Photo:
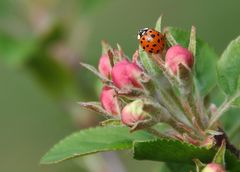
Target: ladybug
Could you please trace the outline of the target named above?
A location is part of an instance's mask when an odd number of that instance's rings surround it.
[[[162,53],[165,46],[165,35],[159,32],[154,29],[148,28],[143,28],[138,31],[138,35],[137,37],[141,46],[146,52],[150,53],[159,54],[157,53]]]

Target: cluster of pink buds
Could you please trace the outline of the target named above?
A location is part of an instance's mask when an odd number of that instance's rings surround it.
[[[142,41],[147,39],[151,40],[151,34],[148,36],[148,28],[141,30],[139,35],[140,45],[133,55],[131,59],[127,57],[120,46],[113,48],[105,41],[102,42],[102,54],[99,60],[98,70],[90,65],[81,63],[81,65],[96,74],[102,82],[102,90],[100,96],[100,102],[81,102],[80,105],[84,107],[106,115],[110,118],[108,121],[118,121],[118,123],[130,127],[132,131],[143,129],[150,131],[156,130],[152,127],[159,123],[164,123],[168,124],[169,128],[164,134],[162,131],[153,131],[157,135],[179,140],[200,146],[211,147],[215,144],[214,135],[206,131],[208,124],[207,118],[203,116],[204,109],[203,104],[194,92],[194,69],[196,45],[195,27],[192,27],[188,49],[177,42],[166,28],[161,39],[155,35],[162,35],[158,31],[151,29],[150,31],[155,33],[154,39],[159,40],[160,44],[166,46],[156,46],[155,43],[149,44]],[[161,49],[161,51],[150,51],[154,48]],[[158,72],[153,72],[153,68],[158,68]]]
[[[186,133],[178,133],[178,130],[187,132],[191,128],[189,123],[180,120],[176,117],[172,116],[173,111],[168,109],[170,105],[164,105],[164,94],[162,97],[156,96],[155,82],[155,78],[152,77],[145,68],[140,58],[139,52],[140,50],[136,50],[131,60],[126,56],[120,46],[116,49],[112,48],[107,42],[103,41],[102,44],[102,54],[99,60],[98,71],[92,66],[82,63],[82,65],[97,75],[102,81],[103,85],[100,97],[100,103],[95,102],[79,103],[84,107],[102,113],[116,120],[120,120],[122,124],[126,125],[132,128],[132,131],[151,127],[159,122],[164,122],[168,123],[176,130],[171,137],[184,140],[192,143],[193,141],[190,136],[186,137]],[[166,53],[166,62],[164,63],[159,55],[152,55],[154,60],[156,56],[158,56],[156,62],[171,78],[177,77],[180,64],[185,66],[190,72],[193,65],[193,56],[191,52],[179,45],[169,47]],[[147,58],[151,58],[150,54]]]
[[[102,90],[100,96],[100,105],[95,102],[81,103],[81,105],[85,107],[102,113],[116,119],[121,119],[122,123],[128,126],[133,126],[138,122],[146,120],[150,116],[143,109],[144,103],[139,97],[143,94],[144,90],[144,83],[148,82],[149,79],[143,68],[138,63],[138,51],[134,54],[132,62],[127,57],[123,52],[120,46],[118,46],[118,49],[114,49],[107,43],[104,40],[102,43],[103,48],[103,52],[100,58],[98,66],[98,71],[93,67],[87,64],[81,64],[85,67],[93,72],[99,76],[103,83]],[[129,102],[130,98],[134,101]],[[129,103],[124,102],[128,101]]]
[[[123,124],[130,126],[132,126],[136,123],[140,121],[144,121],[148,115],[143,110],[143,104],[140,100],[136,100],[132,102],[127,104],[120,100],[125,97],[130,96],[134,96],[134,92],[142,92],[144,88],[143,83],[147,81],[146,74],[144,74],[143,68],[136,63],[129,60],[124,54],[120,47],[116,49],[111,48],[106,42],[103,42],[103,54],[100,59],[98,67],[100,75],[105,78],[103,81],[103,87],[100,96],[100,101],[103,109],[109,113],[113,117],[121,119]]]
[[[161,24],[159,24],[160,18],[155,29],[144,28],[138,31],[139,48],[135,52],[131,58],[127,57],[120,46],[113,48],[105,41],[102,42],[102,54],[99,60],[98,69],[88,64],[81,63],[81,65],[95,74],[102,82],[102,89],[98,102],[81,102],[80,105],[85,108],[95,111],[107,116],[109,118],[101,123],[104,125],[124,125],[130,128],[131,133],[140,130],[144,130],[158,137],[178,140],[184,142],[209,149],[213,147],[220,147],[213,161],[208,164],[203,164],[197,159],[194,160],[197,167],[197,172],[225,172],[225,167],[224,156],[226,147],[232,152],[237,155],[236,151],[231,151],[227,138],[223,130],[218,127],[218,117],[225,111],[224,106],[218,108],[213,104],[206,105],[204,97],[201,93],[199,88],[197,74],[199,67],[195,58],[200,56],[196,54],[197,43],[195,26],[191,28],[188,46],[179,44],[172,35],[171,29],[167,27],[161,32]],[[164,130],[159,129],[157,124],[167,124]]]

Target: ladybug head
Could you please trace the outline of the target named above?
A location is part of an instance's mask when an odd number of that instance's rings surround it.
[[[146,33],[149,28],[144,28],[142,30],[141,28],[138,32],[137,37],[139,39]]]

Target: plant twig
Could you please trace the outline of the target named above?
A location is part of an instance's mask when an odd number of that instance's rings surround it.
[[[235,95],[236,96],[226,98],[225,100],[219,107],[215,114],[213,114],[213,115],[209,121],[208,129],[210,129],[212,126],[224,113],[225,112],[231,107],[231,105],[236,99],[237,98],[240,96],[240,92]]]

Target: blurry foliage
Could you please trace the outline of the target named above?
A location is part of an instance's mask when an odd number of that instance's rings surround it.
[[[21,66],[29,70],[54,97],[62,99],[73,97],[83,97],[81,98],[95,97],[96,94],[89,90],[94,90],[93,84],[88,81],[78,64],[82,56],[80,51],[71,47],[71,41],[68,37],[74,37],[77,33],[71,32],[72,28],[68,24],[68,19],[73,19],[72,23],[78,24],[78,18],[85,13],[89,12],[98,5],[103,5],[102,1],[91,0],[77,1],[73,0],[68,2],[67,4],[62,2],[62,0],[55,0],[50,2],[46,1],[31,1],[25,0],[21,2],[7,1],[1,1],[0,5],[5,10],[0,10],[0,12],[0,61],[13,67]],[[75,9],[78,13],[70,13],[70,10]],[[84,88],[85,90],[81,89],[78,88]]]
[[[81,5],[83,12],[87,12],[91,10],[93,10],[93,8],[100,5],[103,6],[105,1],[109,1],[107,0],[84,0],[82,1],[75,1],[77,2],[81,2]]]
[[[76,110],[76,101],[80,99],[85,99],[96,96],[94,89],[94,83],[90,82],[79,65],[80,57],[83,61],[83,57],[81,41],[84,43],[87,38],[88,40],[89,33],[83,31],[79,32],[73,32],[74,26],[78,25],[83,28],[89,23],[84,23],[84,16],[82,24],[82,16],[101,4],[100,1],[82,1],[72,0],[67,2],[60,0],[55,0],[51,1],[45,0],[38,0],[34,1],[28,0],[19,1],[9,0],[0,1],[0,64],[8,68],[2,67],[0,70],[7,73],[0,75],[6,77],[11,76],[6,69],[12,69],[17,74],[19,72],[17,79],[35,79],[47,92],[55,100],[62,105],[61,110],[67,108],[67,113],[73,116],[73,120],[77,127],[85,127],[97,122],[94,116],[89,113],[80,116],[81,113],[85,112],[79,109]],[[10,155],[5,155],[5,151],[1,152],[4,154],[0,158],[7,165],[1,166],[0,171],[8,171],[8,169],[14,169],[14,167],[9,167],[9,163],[15,160],[8,161],[8,157],[17,152],[22,153],[25,149],[22,145],[29,146],[29,137],[39,143],[30,142],[35,146],[29,147],[29,153],[24,154],[27,157],[15,164],[18,171],[32,171],[31,169],[35,169],[47,171],[74,171],[78,170],[83,171],[88,171],[88,165],[82,169],[83,163],[78,164],[72,162],[52,168],[38,167],[38,155],[42,154],[43,142],[38,140],[45,140],[44,146],[47,142],[55,139],[64,133],[63,131],[70,132],[73,128],[70,124],[70,116],[65,116],[54,109],[58,109],[50,100],[41,100],[51,104],[49,107],[44,104],[34,100],[35,93],[31,97],[33,90],[25,90],[21,89],[21,85],[8,86],[9,89],[0,91],[7,94],[12,88],[13,95],[16,89],[20,91],[20,96],[22,92],[30,96],[24,96],[27,100],[22,101],[21,108],[15,104],[13,110],[5,110],[10,104],[4,105],[6,108],[2,108],[1,112],[11,113],[9,114],[1,114],[2,127],[12,128],[3,130],[4,138],[9,138],[8,134],[16,133],[16,135],[21,135],[21,139],[8,139],[13,142],[10,147],[14,145],[14,152],[7,153]],[[30,86],[35,86],[35,90],[39,91],[34,82],[32,80],[24,83]],[[52,133],[50,137],[45,134],[44,139],[39,131],[43,124],[47,125],[41,130],[41,134],[46,133]],[[6,96],[5,100],[1,99],[2,103],[8,102],[12,95],[1,95]],[[48,120],[53,122],[56,121],[56,126],[53,123],[51,129],[46,122]],[[18,103],[23,97],[17,98],[11,97],[15,99],[10,103]],[[78,42],[68,38],[79,38],[79,36],[83,38]],[[26,103],[31,106],[28,111],[24,111]],[[39,138],[33,139],[31,129]],[[3,122],[11,121],[8,127]],[[57,121],[53,113],[58,113]],[[5,88],[5,84],[1,84],[1,89]],[[20,76],[26,72],[29,74],[24,74],[25,78]],[[25,82],[15,80],[20,84]],[[31,165],[24,163],[28,160]],[[49,112],[47,113],[41,109],[45,109]],[[4,83],[4,77],[0,80]],[[34,116],[41,114],[42,117]],[[18,108],[22,111],[16,112]],[[19,156],[14,156],[16,160]],[[31,111],[40,111],[34,113]],[[27,76],[31,73],[31,77]],[[58,129],[54,130],[58,125]],[[26,115],[29,118],[25,119]],[[40,91],[37,95],[42,93]],[[24,131],[29,129],[31,131]],[[20,149],[23,151],[16,151]],[[16,125],[13,124],[17,121]],[[9,151],[8,147],[5,148]]]

